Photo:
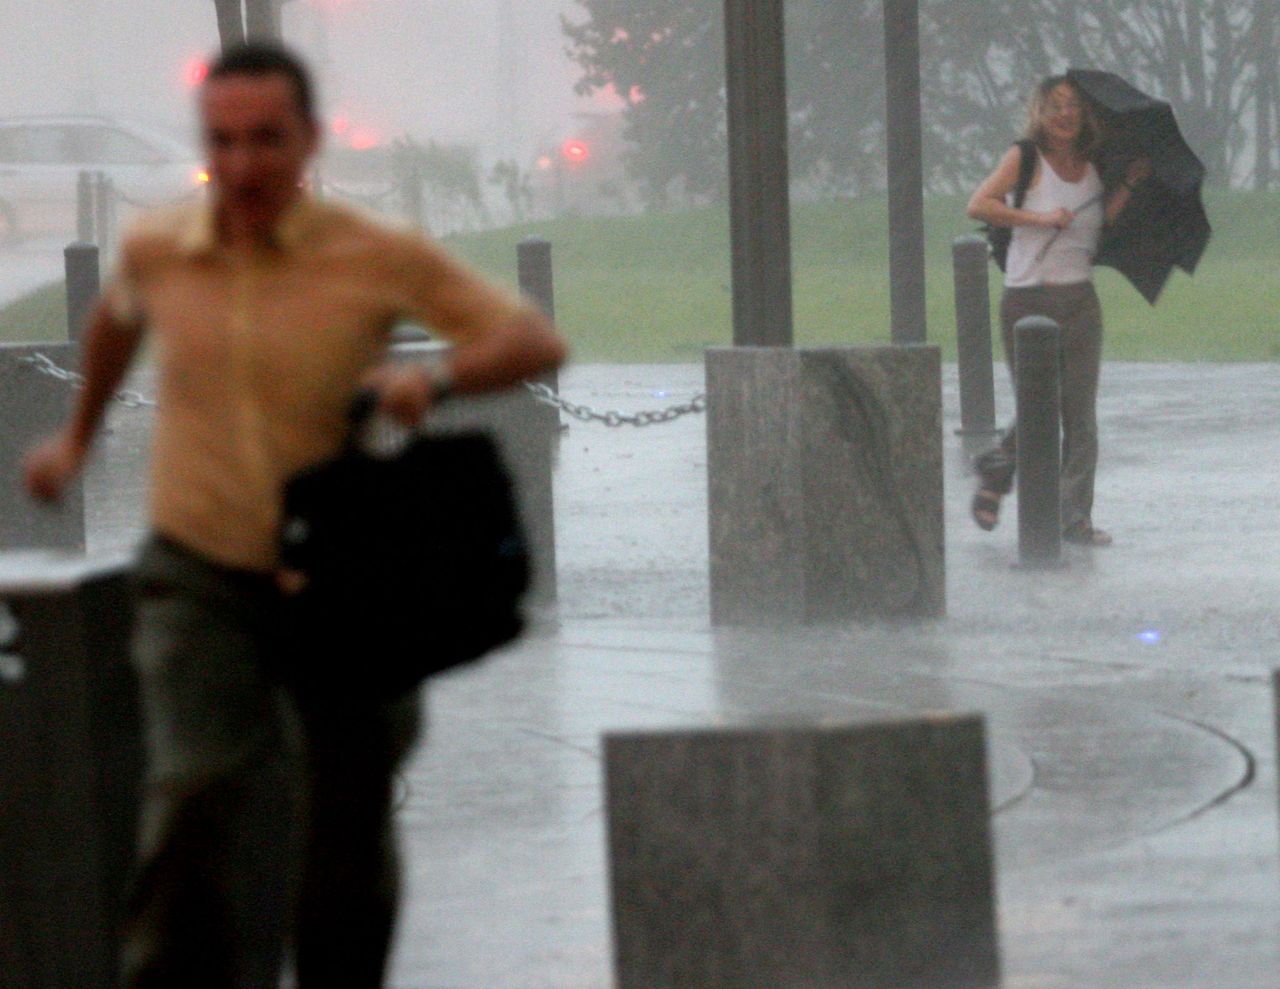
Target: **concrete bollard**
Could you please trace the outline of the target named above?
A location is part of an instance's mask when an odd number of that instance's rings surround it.
[[[535,302],[549,318],[555,319],[554,280],[552,258],[552,246],[548,240],[531,236],[517,244],[517,272],[520,291]],[[558,373],[553,370],[538,380],[558,394]],[[545,406],[555,417],[548,423],[558,431],[560,420],[558,411],[549,406]]]
[[[86,328],[89,316],[100,290],[100,248],[90,243],[79,242],[68,245],[64,250],[65,282],[68,336],[68,340],[74,344],[79,342]]]
[[[41,372],[33,361],[41,353],[63,369],[76,366],[75,347],[67,343],[23,344],[0,343],[0,421],[5,425],[0,431],[0,508],[0,550],[21,549],[58,549],[83,550],[85,543],[83,486],[79,480],[72,483],[56,506],[37,505],[28,498],[19,483],[22,460],[32,445],[58,428],[69,416],[75,393],[71,384]]]
[[[971,456],[988,448],[999,433],[995,425],[995,412],[991,318],[988,278],[988,246],[985,238],[977,235],[964,235],[953,240],[952,251],[955,298],[961,428],[957,430],[967,455]]]
[[[1039,316],[1020,319],[1015,326],[1015,361],[1018,529],[1020,562],[1027,566],[1044,566],[1058,563],[1061,555],[1060,485],[1061,455],[1059,329],[1055,321]]]
[[[79,171],[76,190],[77,198],[77,240],[82,243],[94,243],[94,192],[92,175],[87,171]]]
[[[993,986],[999,979],[983,719],[977,716],[944,717],[832,727],[732,729],[606,736],[605,763],[617,989],[778,989],[782,987],[856,987],[867,989],[944,986],[954,989]]]
[[[555,314],[553,269],[552,264],[552,248],[550,242],[542,238],[528,237],[519,242],[517,250],[518,281],[521,292],[536,302],[549,317],[554,318]]]
[[[534,600],[554,601],[559,594],[556,573],[553,474],[561,431],[560,410],[539,400],[533,409],[537,432],[543,434],[529,454],[531,461],[524,494],[528,523],[542,545],[539,550],[544,576],[535,585]],[[517,274],[520,291],[535,302],[549,318],[555,318],[554,283],[551,243],[544,238],[529,237],[517,244]],[[558,373],[553,370],[537,378],[537,383],[544,385],[558,395]]]
[[[135,846],[142,753],[136,685],[126,653],[130,610],[123,557],[94,561],[51,553],[0,553],[0,734],[5,740],[0,772],[0,957],[0,984],[7,986],[74,986],[83,989],[110,989],[118,984],[118,937],[122,921],[124,892]]]

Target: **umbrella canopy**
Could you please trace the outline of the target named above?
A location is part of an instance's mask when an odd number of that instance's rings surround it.
[[[1095,159],[1104,183],[1108,188],[1123,180],[1127,166],[1136,159],[1149,159],[1153,175],[1138,186],[1126,208],[1104,235],[1095,263],[1113,267],[1125,275],[1151,304],[1155,303],[1174,266],[1192,274],[1210,239],[1211,229],[1200,195],[1206,169],[1184,140],[1168,103],[1146,95],[1115,74],[1095,70],[1071,69],[1067,74],[1088,101],[1102,129],[1102,144]]]

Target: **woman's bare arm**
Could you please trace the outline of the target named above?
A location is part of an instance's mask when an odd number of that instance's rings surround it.
[[[1061,209],[1048,213],[1041,213],[1023,208],[1016,208],[1007,204],[1006,197],[1016,186],[1021,163],[1021,149],[1016,145],[1010,147],[994,170],[976,189],[967,206],[966,213],[972,219],[995,226],[1011,227],[1018,226],[1062,227],[1068,226],[1072,218],[1069,211]]]

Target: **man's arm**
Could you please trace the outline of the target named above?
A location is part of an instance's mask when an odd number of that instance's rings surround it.
[[[24,485],[31,496],[43,501],[55,501],[82,467],[102,419],[106,406],[120,385],[141,341],[141,326],[121,323],[100,299],[89,321],[82,343],[82,369],[84,384],[78,395],[71,418],[60,430],[34,447],[24,461]]]
[[[994,226],[1008,227],[1025,226],[1064,228],[1070,224],[1073,214],[1062,208],[1046,213],[1029,210],[1024,207],[1014,207],[1006,203],[1005,198],[1014,189],[1017,182],[1022,153],[1019,146],[1015,145],[1008,149],[995,169],[974,191],[966,207],[966,214],[969,218]]]
[[[367,383],[379,392],[381,409],[408,427],[416,424],[440,400],[450,394],[471,394],[507,388],[559,366],[566,357],[568,347],[548,319],[529,307],[483,335],[454,346],[443,363],[435,367],[386,363],[379,366],[367,377]]]
[[[521,301],[483,278],[434,245],[416,238],[398,241],[400,267],[407,281],[405,315],[439,332],[452,346],[439,366],[383,364],[367,377],[367,383],[379,391],[382,409],[406,425],[414,425],[444,395],[479,393],[507,388],[561,365],[567,354],[567,344],[548,318],[532,304]]]

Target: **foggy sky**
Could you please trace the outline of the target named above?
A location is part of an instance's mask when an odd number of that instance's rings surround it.
[[[407,133],[417,138],[479,145],[489,158],[516,153],[527,157],[538,144],[553,144],[573,134],[575,113],[597,108],[571,92],[576,70],[564,54],[559,13],[581,18],[572,0],[509,0],[516,31],[504,48],[499,39],[498,0],[293,0],[285,6],[285,40],[308,56],[316,69],[326,117],[345,116],[351,127],[388,139]],[[217,33],[212,0],[0,0],[0,115],[95,111],[191,131],[191,94],[183,79],[188,63],[217,49]],[[499,68],[514,50],[519,112],[518,126],[513,127]]]

